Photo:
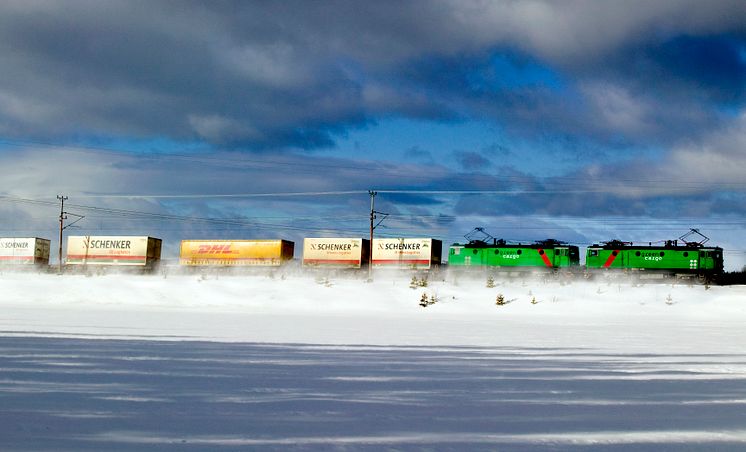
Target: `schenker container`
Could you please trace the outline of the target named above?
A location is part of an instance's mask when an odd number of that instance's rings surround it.
[[[294,242],[283,240],[182,240],[180,250],[180,265],[192,266],[279,266],[293,259],[294,251]]]
[[[0,238],[0,265],[48,265],[49,261],[50,247],[50,240],[39,238]]]
[[[442,245],[442,241],[429,238],[381,238],[373,240],[373,255],[372,262],[374,267],[384,267],[418,269],[428,269],[440,265],[441,261]]]
[[[144,236],[68,236],[67,246],[66,264],[71,265],[133,266],[152,266],[160,260],[162,239]]]
[[[303,250],[303,266],[308,267],[337,268],[358,268],[368,264],[370,248],[370,241],[362,238],[305,238]]]

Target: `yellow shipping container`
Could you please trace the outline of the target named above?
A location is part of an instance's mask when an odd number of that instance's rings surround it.
[[[294,250],[294,242],[282,240],[182,240],[180,251],[180,264],[190,266],[278,266],[293,258]]]

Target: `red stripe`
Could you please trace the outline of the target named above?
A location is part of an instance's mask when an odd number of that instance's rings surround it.
[[[546,253],[543,249],[539,248],[538,251],[544,263],[547,267],[553,267],[551,262],[548,257]]]
[[[180,260],[179,264],[189,266],[234,266],[238,267],[263,266],[280,266],[284,261],[277,259],[256,259],[252,260],[246,259],[239,260],[229,259],[192,259],[188,260]]]
[[[195,256],[191,257],[181,257],[180,261],[184,262],[197,261],[261,261],[281,260],[281,257],[265,257],[261,258],[257,257],[242,257],[242,258],[227,256],[223,257],[207,256]]]
[[[304,259],[303,262],[305,264],[352,264],[359,265],[361,260],[357,259],[348,260],[342,259]]]
[[[427,259],[377,259],[372,261],[375,264],[429,264],[431,260]]]
[[[614,250],[610,255],[603,266],[605,268],[606,268],[610,267],[619,254],[620,250]]]
[[[66,259],[83,259],[94,260],[99,259],[114,260],[112,259],[121,260],[142,260],[146,259],[146,256],[117,255],[72,255],[68,254]]]

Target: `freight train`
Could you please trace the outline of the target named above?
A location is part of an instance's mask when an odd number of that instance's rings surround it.
[[[529,244],[511,243],[493,238],[481,228],[477,228],[465,237],[470,241],[465,244],[455,244],[450,247],[448,264],[455,267],[491,267],[506,271],[533,269],[547,269],[572,273],[581,273],[586,277],[631,274],[638,276],[671,276],[691,278],[696,277],[706,281],[715,281],[723,272],[723,248],[704,246],[709,239],[695,229],[675,240],[666,240],[663,245],[642,245],[614,240],[591,245],[586,250],[585,266],[580,265],[578,247],[550,239]],[[701,241],[686,240],[693,235],[701,236]],[[483,236],[474,239],[479,233]]]
[[[675,240],[669,240],[660,245],[651,243],[641,245],[615,240],[594,244],[586,248],[585,265],[580,265],[580,247],[552,239],[528,243],[514,243],[492,237],[480,227],[465,236],[469,242],[449,246],[447,265],[456,270],[480,268],[498,272],[527,272],[539,271],[588,276],[628,274],[687,277],[713,281],[723,274],[723,248],[704,245],[709,239],[695,229]],[[306,268],[359,269],[371,262],[374,267],[429,271],[442,266],[442,241],[430,238],[382,238],[371,241],[361,238],[305,238],[300,263]],[[295,242],[284,240],[182,240],[180,250],[179,265],[192,268],[217,267],[279,267],[293,260]],[[145,236],[69,236],[65,266],[123,266],[149,270],[157,267],[161,257],[161,239]],[[49,265],[49,240],[36,238],[0,238],[0,264],[25,265],[30,264]],[[700,237],[699,241],[688,240],[693,235]]]

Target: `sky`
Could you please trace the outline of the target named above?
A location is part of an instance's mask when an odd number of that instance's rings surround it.
[[[56,241],[60,206],[56,195],[67,195],[68,222],[85,217],[64,231],[76,235],[149,235],[164,238],[164,257],[175,258],[180,239],[238,239],[283,238],[300,242],[308,236],[367,237],[372,190],[377,191],[378,236],[434,237],[452,244],[478,226],[498,238],[521,241],[554,238],[583,246],[613,239],[647,243],[676,238],[696,227],[726,251],[726,269],[741,269],[746,263],[746,13],[742,1],[533,1],[326,2],[10,1],[0,4],[0,161],[5,173],[0,185],[0,236],[39,236]]]

